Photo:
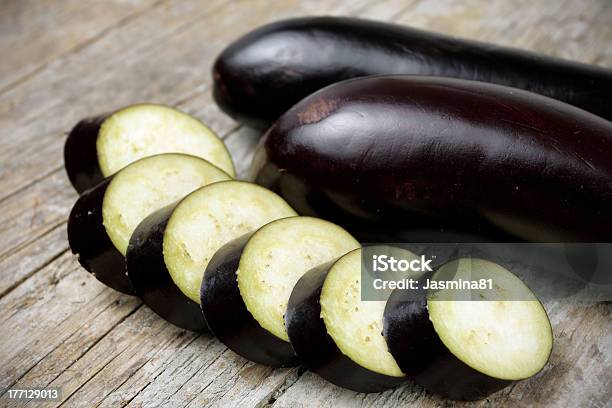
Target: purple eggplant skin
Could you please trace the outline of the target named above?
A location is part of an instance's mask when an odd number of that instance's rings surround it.
[[[126,254],[127,275],[136,295],[143,299],[144,303],[161,317],[178,327],[195,332],[206,332],[207,328],[199,305],[183,294],[173,281],[167,269],[163,255],[163,236],[169,219],[176,206],[176,203],[160,209],[146,217],[137,227],[131,237]]]
[[[409,240],[432,239],[431,231],[440,232],[436,240],[444,241],[446,228],[468,231],[467,241],[451,242],[475,242],[473,235],[502,242],[515,242],[519,239],[534,242],[612,242],[612,122],[556,100],[528,92],[486,83],[446,78],[406,76],[361,77],[332,85],[304,99],[278,119],[260,142],[252,164],[251,177],[256,182],[277,192],[302,215],[313,215],[339,223],[363,241],[369,231],[412,231]]]
[[[263,26],[241,37],[226,48],[217,59],[213,68],[213,96],[220,107],[238,121],[251,126],[264,129],[301,99],[328,85],[355,77],[384,74],[404,74],[448,77],[488,82],[527,90],[560,100],[588,111],[612,121],[612,71],[603,68],[555,58],[521,50],[501,47],[386,23],[346,17],[307,17],[284,20]]]
[[[260,326],[247,309],[240,294],[236,275],[241,255],[252,233],[248,233],[226,244],[218,250],[209,262],[205,272],[201,288],[201,308],[210,331],[224,344],[231,350],[253,362],[274,367],[290,367],[297,366],[300,362],[289,343],[278,338]]]
[[[295,352],[308,368],[326,380],[338,386],[358,392],[370,393],[383,391],[397,386],[405,382],[406,378],[389,376],[371,371],[357,364],[342,353],[328,334],[324,323],[321,317],[321,307],[319,301],[323,284],[328,273],[334,263],[333,261],[314,268],[302,276],[292,291],[285,316],[285,324],[289,338]]]
[[[429,318],[426,299],[426,290],[422,289],[423,285],[419,284],[420,289],[411,290],[411,300],[404,300],[402,290],[396,290],[391,294],[385,309],[383,323],[383,333],[391,354],[397,362],[401,370],[415,382],[433,393],[449,399],[467,401],[480,400],[497,391],[510,385],[513,381],[494,378],[479,372],[462,362],[449,351],[439,338]]]
[[[69,216],[67,229],[69,245],[73,253],[78,255],[78,261],[86,270],[94,275],[96,279],[108,286],[122,293],[133,295],[134,291],[129,282],[126,273],[125,258],[116,248],[108,236],[102,221],[102,205],[105,192],[113,176],[110,176],[92,188],[83,192],[73,207]]]
[[[78,193],[80,193],[100,183],[104,178],[98,162],[96,143],[100,128],[102,124],[109,114],[84,119],[78,122],[70,132],[64,146],[64,160],[66,172],[71,183]]]

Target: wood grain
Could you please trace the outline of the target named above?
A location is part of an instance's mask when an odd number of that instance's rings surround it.
[[[288,407],[305,406],[437,406],[465,405],[445,402],[412,384],[378,394],[360,394],[335,387],[302,368],[275,370],[246,361],[228,350],[208,334],[197,335],[169,325],[134,298],[106,289],[80,267],[68,250],[65,231],[66,217],[76,197],[61,167],[64,135],[78,119],[144,100],[174,105],[206,121],[227,143],[241,178],[246,174],[259,133],[239,125],[219,111],[210,98],[210,64],[218,52],[233,39],[259,25],[284,17],[313,14],[352,15],[390,21],[612,67],[612,4],[607,0],[562,0],[554,2],[543,0],[453,0],[317,1],[277,0],[263,1],[190,0],[34,1],[8,0],[0,8],[0,50],[11,57],[0,60],[0,312],[0,392],[7,387],[54,386],[63,388],[62,401],[49,406],[197,407],[202,406]],[[610,406],[611,363],[610,304],[571,304],[559,302],[546,305],[554,326],[555,346],[551,362],[541,374],[473,405],[558,406]],[[19,402],[6,400],[6,394],[0,397],[2,406],[21,406]]]
[[[64,0],[59,8],[57,2],[45,0],[10,0],[3,2],[0,12],[0,49],[11,49],[11,58],[4,58],[0,64],[0,93],[17,86],[33,76],[51,62],[64,57],[95,41],[109,31],[119,28],[153,5],[154,0],[144,0],[128,2],[111,2],[72,0]]]

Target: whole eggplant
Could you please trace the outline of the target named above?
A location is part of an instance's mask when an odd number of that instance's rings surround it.
[[[314,215],[335,221],[363,240],[407,240],[415,242],[467,242],[527,240],[533,242],[612,242],[612,122],[556,100],[528,92],[486,83],[446,78],[406,76],[376,76],[349,80],[330,86],[306,98],[280,117],[260,142],[251,171],[255,182],[278,192],[301,214]]]
[[[514,49],[462,39],[387,23],[342,17],[308,17],[284,20],[263,26],[238,39],[221,53],[213,66],[214,92],[215,100],[224,111],[239,121],[254,127],[265,128],[301,99],[326,86],[350,78],[380,74],[406,74],[450,77],[494,83],[527,90],[557,99],[612,120],[612,71],[597,67]]]

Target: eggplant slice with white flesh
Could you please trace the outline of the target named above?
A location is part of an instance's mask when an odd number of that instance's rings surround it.
[[[198,157],[176,153],[169,153],[147,157],[134,162],[82,194],[77,201],[71,211],[68,222],[68,239],[72,252],[78,255],[79,263],[104,284],[118,291],[129,294],[134,294],[126,275],[125,256],[130,238],[134,230],[142,220],[155,211],[172,203],[200,187],[214,182],[232,179],[229,175],[207,161]]]
[[[328,381],[336,385],[359,392],[379,392],[396,386],[406,381],[406,377],[388,350],[387,344],[382,334],[383,326],[383,316],[386,300],[363,300],[361,288],[362,276],[362,249],[357,249],[330,263],[312,269],[301,278],[293,289],[289,302],[285,319],[288,334],[292,345],[299,358],[313,371]],[[393,249],[402,252],[399,259],[416,259],[416,255],[409,251],[398,248]]]
[[[276,219],[295,216],[295,211],[279,196],[269,190],[251,183],[240,181],[226,181],[212,184],[197,190],[177,203],[164,208],[149,216],[138,226],[131,239],[126,258],[129,279],[135,291],[151,309],[163,318],[179,327],[198,332],[206,331],[206,324],[200,308],[200,288],[204,272],[213,255],[225,244]],[[230,322],[234,319],[230,312],[222,315]]]
[[[498,264],[482,259],[462,258],[448,263],[421,281],[420,289],[413,291],[408,298],[402,290],[395,290],[389,299],[384,315],[384,334],[391,353],[404,373],[431,392],[453,400],[480,400],[514,382],[534,376],[546,365],[552,349],[553,341],[552,329],[546,312],[539,300],[523,282],[512,273]],[[464,290],[453,288],[424,289],[427,280],[439,282],[477,281],[481,279],[491,279],[492,288]]]
[[[233,177],[235,172],[231,157],[223,141],[201,121],[183,112],[167,106],[152,104],[139,104],[126,107],[112,113],[84,119],[77,123],[69,134],[64,147],[64,158],[67,174],[74,188],[80,193],[98,184],[105,178],[115,173],[127,165],[141,158],[163,153],[184,153],[204,158]]]
[[[291,291],[300,277],[313,267],[329,262],[358,247],[358,241],[342,228],[327,221],[311,217],[292,217],[271,222],[253,233],[243,236],[221,248],[209,263],[201,286],[201,305],[208,327],[218,339],[236,353],[252,361],[276,367],[296,366],[300,363],[291,346],[285,326],[284,316]]]

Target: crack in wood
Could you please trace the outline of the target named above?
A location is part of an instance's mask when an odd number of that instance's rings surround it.
[[[123,407],[127,406],[130,402],[139,396],[152,384],[163,374],[165,373],[165,370],[160,370],[151,380],[147,382],[147,384],[143,387],[130,398],[121,405]],[[183,348],[188,348],[192,343],[201,338],[201,334],[198,334],[187,343]],[[135,371],[125,381],[113,390],[114,392],[124,384],[131,378],[135,375],[137,371]],[[105,399],[112,394],[109,394]],[[179,369],[177,367],[175,370]],[[150,361],[149,359],[147,363]]]
[[[57,379],[63,372],[67,371],[83,356],[104,338],[109,333],[126,319],[140,308],[143,304],[140,304],[105,332],[87,348],[83,352],[80,356],[49,381],[44,384],[39,384],[38,386],[43,388],[47,386]],[[44,360],[63,346],[63,343],[59,343],[41,358],[7,387],[8,388],[12,388],[17,384],[33,370],[38,366],[40,362]],[[92,318],[94,319],[101,315],[115,304],[115,302],[111,302]],[[72,332],[68,339],[69,339],[76,333],[80,331],[83,325]],[[6,394],[6,393],[0,395],[0,398]]]
[[[183,385],[173,393],[171,397],[166,400],[167,401],[171,400],[174,395],[178,394],[180,390],[194,378],[196,374],[210,367],[217,361],[228,353],[233,353],[229,349],[225,349],[224,351],[215,358],[213,362],[202,369],[199,370],[186,381],[185,381]],[[194,397],[190,399],[184,404],[183,403],[183,408],[187,407],[209,388],[221,374],[231,369],[232,368],[228,366],[223,369],[217,377],[213,378],[202,388],[199,391]],[[235,370],[238,374],[249,362],[248,360],[244,360],[242,364]],[[226,387],[226,390],[228,390],[232,387]]]
[[[166,401],[170,400],[177,394],[197,375],[202,371],[207,369],[215,363],[227,353],[230,352],[227,348],[219,354],[208,364],[204,367],[201,368],[195,372],[183,382],[183,384],[178,388],[169,396],[166,399]],[[210,385],[214,382],[215,378],[212,378],[200,391],[200,393],[207,389]],[[185,407],[189,405],[189,404],[199,396],[199,392],[183,406]]]
[[[58,406],[58,408],[67,402],[85,386],[89,383],[105,369],[105,368],[116,360],[122,357],[124,353],[130,349],[133,345],[128,342],[125,346],[108,361],[106,362],[84,382],[81,384],[66,397],[62,396],[63,400]],[[126,321],[129,317],[133,315],[145,305],[141,304],[126,316],[122,319],[120,323],[116,325],[104,335],[104,337],[108,336],[113,330],[115,328]],[[168,326],[162,325],[156,333],[152,333],[153,337],[165,330]],[[150,360],[146,360],[143,364],[140,364],[138,369],[134,370],[132,374],[127,379],[145,365]],[[166,345],[173,339],[171,338],[166,341]],[[90,348],[88,352],[92,350],[94,348]],[[88,353],[86,353],[80,358],[82,358]],[[66,372],[68,370],[64,370],[62,373]],[[108,396],[112,391],[107,393]]]
[[[306,366],[301,366],[296,368],[295,375],[287,377],[283,383],[277,388],[270,393],[268,400],[264,402],[262,400],[262,404],[256,408],[265,408],[272,407],[278,398],[280,398],[291,386],[297,382],[300,378],[307,370]]]

